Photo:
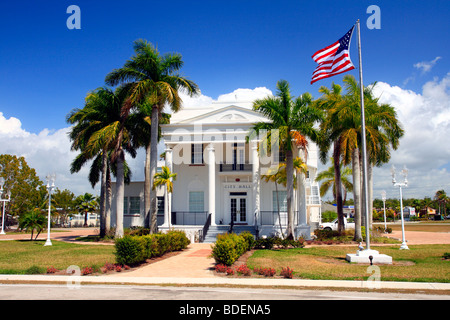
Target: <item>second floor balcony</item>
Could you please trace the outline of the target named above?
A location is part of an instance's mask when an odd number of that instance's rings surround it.
[[[246,163],[236,164],[238,163],[234,163],[230,164],[220,164],[220,172],[226,172],[243,171],[247,171],[251,172],[252,170],[252,164]]]

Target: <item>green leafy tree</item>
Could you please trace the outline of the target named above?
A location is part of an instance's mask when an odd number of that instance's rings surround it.
[[[57,212],[59,223],[61,225],[65,225],[67,221],[67,218],[71,216],[76,212],[76,208],[75,197],[74,193],[67,189],[61,190],[57,188],[55,192],[52,195],[52,202],[54,202]]]
[[[15,216],[20,216],[39,206],[39,189],[44,187],[43,183],[36,174],[35,169],[29,167],[24,157],[18,157],[14,155],[2,154],[0,157],[0,176],[4,178],[4,188],[5,192],[11,191],[11,201],[6,203],[5,208],[6,213]]]

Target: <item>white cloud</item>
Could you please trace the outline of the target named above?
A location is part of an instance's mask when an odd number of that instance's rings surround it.
[[[392,164],[401,169],[405,164],[409,170],[409,186],[405,191],[405,197],[422,197],[427,195],[432,196],[439,188],[450,189],[450,172],[444,167],[449,166],[450,156],[450,144],[448,138],[450,134],[450,72],[443,79],[430,81],[423,86],[421,94],[399,88],[383,82],[378,82],[374,90],[375,96],[380,96],[380,103],[388,103],[395,107],[400,121],[405,129],[405,135],[400,141],[400,146],[398,150],[392,152],[392,157],[390,163],[380,168],[375,169],[374,187],[379,191],[383,188],[392,188],[390,172],[389,171]]]
[[[265,87],[258,87],[254,89],[238,88],[232,92],[220,95],[217,99],[214,99],[201,93],[195,96],[191,97],[185,93],[180,92],[180,96],[183,101],[183,108],[196,108],[207,107],[214,103],[223,103],[230,102],[230,103],[238,101],[241,102],[251,102],[257,99],[261,99],[273,94],[270,90]]]
[[[238,101],[247,102],[251,102],[257,99],[261,99],[273,94],[270,90],[265,87],[258,87],[254,89],[237,89],[230,93],[226,94],[220,95],[217,100],[219,102],[229,102]]]
[[[55,130],[44,129],[38,134],[28,132],[23,128],[20,120],[14,117],[6,118],[0,111],[0,154],[12,154],[18,156],[24,156],[29,166],[35,169],[37,174],[43,182],[48,173],[57,173],[56,186],[62,190],[69,189],[77,195],[86,192],[94,193],[98,195],[100,187],[99,184],[93,190],[88,181],[88,176],[90,163],[83,167],[80,172],[73,174],[70,173],[70,165],[77,153],[70,150],[71,143],[67,135],[71,127]],[[222,95],[216,100],[208,96],[201,94],[194,97],[190,97],[186,94],[180,93],[185,108],[208,106],[215,102],[223,102],[232,97],[234,101],[236,95],[240,101],[252,101],[255,99],[265,97],[272,92],[266,88],[257,88],[253,89],[237,89],[231,93]],[[143,181],[144,177],[145,151],[141,148],[138,152],[137,156],[134,160],[127,154],[126,159],[132,169],[132,181]],[[163,152],[163,144],[159,144],[160,152]]]
[[[12,117],[8,119],[0,112],[0,153],[5,154],[11,154],[24,157],[30,167],[35,169],[37,174],[44,183],[47,173],[56,173],[56,186],[61,189],[68,189],[76,194],[80,194],[86,192],[94,192],[87,181],[88,167],[84,168],[77,174],[70,174],[70,163],[77,156],[75,152],[70,151],[70,142],[67,134],[70,128],[64,128],[56,131],[52,131],[45,129],[38,134],[31,133],[22,128],[21,122],[16,118]]]
[[[437,62],[437,61],[441,59],[441,57],[439,56],[434,59],[430,61],[424,61],[414,64],[414,67],[422,71],[422,74],[429,72]]]
[[[415,197],[432,196],[436,190],[443,188],[450,190],[450,144],[448,138],[450,134],[450,72],[442,79],[435,79],[426,83],[423,87],[421,94],[382,82],[378,82],[373,94],[380,97],[381,103],[389,103],[395,107],[400,121],[403,125],[406,132],[400,143],[399,149],[392,152],[392,157],[390,162],[382,167],[374,169],[374,197],[379,197],[381,190],[385,189],[390,197],[398,197],[398,190],[392,187],[390,172],[390,168],[393,163],[400,170],[404,164],[409,168],[409,187],[404,190],[405,197]],[[0,153],[7,153],[25,157],[29,165],[37,170],[38,174],[43,180],[48,172],[57,172],[57,186],[61,189],[67,188],[77,194],[87,192],[98,193],[99,186],[93,191],[87,180],[89,165],[76,174],[71,175],[69,169],[71,161],[76,157],[76,152],[70,151],[70,142],[67,135],[70,128],[65,128],[55,131],[44,129],[38,134],[27,132],[22,126],[20,120],[12,117],[7,120],[0,111]],[[201,94],[195,97],[190,97],[182,94],[184,107],[196,107],[209,106],[214,102],[237,101],[251,101],[272,94],[269,89],[263,87],[252,89],[237,89],[230,93],[221,95],[217,99]],[[136,159],[127,158],[133,171],[133,181],[142,181],[144,177],[144,166],[145,156],[144,151],[140,150]]]

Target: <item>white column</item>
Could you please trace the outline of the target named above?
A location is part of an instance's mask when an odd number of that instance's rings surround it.
[[[165,188],[164,209],[164,226],[166,226],[170,227],[171,225],[171,206],[172,194],[167,192],[167,188]],[[167,146],[165,150],[165,164],[169,169],[171,173],[173,169],[172,160],[172,150],[171,148]]]
[[[308,223],[307,212],[308,212],[307,208],[306,189],[306,177],[304,173],[298,172],[297,175],[297,197],[296,202],[297,200],[298,219],[296,229],[296,236],[299,237],[301,236],[308,240],[312,237],[310,235],[311,229]],[[298,154],[300,155],[303,153],[298,150]],[[308,158],[304,155],[306,160]]]
[[[298,173],[297,178],[298,183],[297,190],[298,195],[297,198],[298,199],[297,204],[298,209],[299,213],[298,221],[298,225],[307,225],[307,210],[306,201],[307,203],[306,194],[306,185],[305,187],[306,182],[305,175],[302,173]]]
[[[258,151],[258,141],[253,141],[251,146],[252,150],[252,171],[253,193],[254,215],[254,226],[260,224],[260,213],[259,215],[260,209],[260,173]]]
[[[215,158],[215,151],[214,146],[212,143],[207,147],[208,153],[208,161],[209,183],[209,189],[208,193],[209,199],[209,213],[211,213],[211,225],[216,225],[215,216],[215,177],[216,173]]]

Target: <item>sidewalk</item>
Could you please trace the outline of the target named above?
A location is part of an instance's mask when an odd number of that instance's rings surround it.
[[[0,275],[0,283],[52,283],[72,285],[81,284],[113,284],[144,285],[162,285],[166,284],[189,285],[193,286],[216,285],[255,286],[313,288],[367,288],[407,290],[446,290],[450,293],[450,283],[434,283],[402,282],[327,280],[284,279],[268,278],[233,278],[214,275],[214,259],[210,257],[211,249],[211,244],[199,243],[193,243],[185,250],[179,254],[147,265],[132,271],[95,276],[32,275]],[[424,236],[428,239],[431,234],[424,232],[409,232],[407,236],[408,244],[416,244],[430,241],[436,243],[450,243],[450,234],[445,233],[433,235],[432,240],[426,241],[420,239]],[[69,233],[63,232],[53,234],[52,239],[59,239],[68,241],[82,233],[86,235],[90,233],[94,235],[95,229],[74,230]],[[392,237],[397,237],[397,233],[393,233]]]

